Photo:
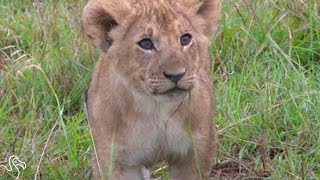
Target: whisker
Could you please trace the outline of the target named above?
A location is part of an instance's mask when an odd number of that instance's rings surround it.
[[[185,80],[194,80],[196,77],[196,75],[193,75],[186,77]]]
[[[213,83],[209,81],[209,78],[199,78],[200,81],[206,83]]]
[[[145,81],[149,82],[163,82],[163,80],[159,79],[149,79]]]

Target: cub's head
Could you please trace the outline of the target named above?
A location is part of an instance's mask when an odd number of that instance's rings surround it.
[[[210,63],[209,53],[210,39],[216,28],[220,10],[220,4],[219,0],[91,0],[84,9],[83,17],[85,34],[95,47],[99,49],[102,60],[107,61],[115,72],[125,84],[137,92],[141,94],[153,96],[157,99],[174,99],[185,97],[191,89],[196,86],[196,82],[208,80]]]

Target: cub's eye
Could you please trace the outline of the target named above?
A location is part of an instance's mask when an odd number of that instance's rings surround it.
[[[192,38],[191,34],[187,34],[189,33],[182,35],[180,38],[180,43],[182,46],[186,46],[190,44],[192,39]]]
[[[148,38],[146,38],[142,39],[142,40],[138,42],[138,44],[142,49],[146,50],[150,50],[154,49],[154,46],[152,40]]]

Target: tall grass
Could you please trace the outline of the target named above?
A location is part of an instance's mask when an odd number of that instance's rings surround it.
[[[212,171],[215,178],[233,178],[265,177],[271,179],[320,179],[320,19],[320,3],[316,0],[224,0],[220,28],[213,41],[212,52],[214,63],[212,74],[215,83],[216,105],[216,121],[219,128],[219,152]],[[81,32],[81,15],[85,0],[32,1],[28,0],[2,0],[0,5],[0,164],[7,165],[10,155],[17,155],[22,161],[26,162],[27,168],[21,171],[20,178],[27,179],[38,177],[45,179],[90,179],[90,163],[92,148],[92,140],[82,107],[83,95],[91,76],[95,61],[96,54],[91,54]],[[0,179],[15,179],[17,171],[9,172],[0,167]],[[165,167],[154,170],[156,175]]]
[[[319,139],[320,115],[320,81],[319,77],[320,73],[320,3],[316,1],[261,1],[224,1],[225,7],[221,24],[221,29],[215,40],[212,50],[218,65],[213,71],[215,82],[217,102],[217,115],[216,120],[219,126],[220,152],[215,173],[231,178],[242,178],[250,176],[265,176],[274,179],[307,179],[320,177],[320,143]]]
[[[22,172],[21,176],[28,179],[36,176],[44,179],[77,178],[90,177],[90,164],[91,138],[82,107],[83,95],[91,75],[94,62],[91,58],[81,32],[81,9],[84,5],[85,1],[46,1],[42,2],[22,1],[1,1],[0,8],[1,16],[0,47],[2,60],[5,64],[0,72],[0,84],[1,90],[0,109],[0,144],[0,157],[4,160],[13,154],[17,155],[26,162],[27,168]],[[0,176],[8,177],[17,175],[14,173],[6,172],[1,168]]]

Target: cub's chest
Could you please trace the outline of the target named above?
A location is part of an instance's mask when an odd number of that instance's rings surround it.
[[[187,130],[185,126],[185,121],[183,117],[178,115],[172,115],[168,113],[156,114],[156,113],[150,116],[136,116],[130,118],[136,118],[130,120],[128,119],[130,123],[128,124],[126,132],[126,145],[128,149],[128,154],[130,154],[130,159],[144,162],[152,162],[156,161],[165,160],[169,157],[181,157],[186,156],[191,146],[189,135]]]

